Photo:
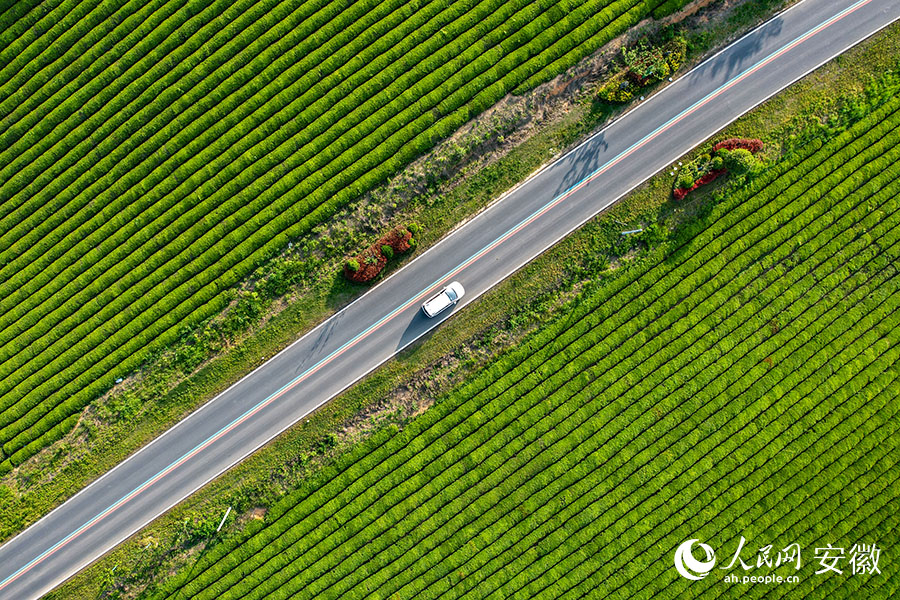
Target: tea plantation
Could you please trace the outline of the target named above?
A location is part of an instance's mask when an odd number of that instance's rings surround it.
[[[456,0],[300,0],[291,3],[262,0],[45,0],[1,1],[0,10],[0,473],[4,473],[72,429],[85,405],[193,326],[226,307],[226,292],[291,241],[298,239],[512,90],[528,88],[564,70],[645,17],[678,8],[685,0]]]
[[[150,596],[156,598],[637,598],[888,598],[899,589],[896,574],[882,564],[881,574],[826,573],[816,575],[815,547],[877,544],[884,562],[897,554],[900,418],[900,99],[895,98],[833,139],[814,138],[716,203],[709,213],[676,231],[657,249],[576,298],[554,320],[400,431],[388,429],[359,445],[240,534],[214,547]],[[800,544],[803,560],[799,583],[745,586],[724,584],[722,570],[700,582],[680,578],[671,562],[676,546],[693,537],[717,547],[723,567],[744,536],[749,541],[741,558],[754,568],[759,547]],[[767,571],[782,576],[796,574],[792,563]]]

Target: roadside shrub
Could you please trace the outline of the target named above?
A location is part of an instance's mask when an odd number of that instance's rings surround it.
[[[684,165],[674,182],[673,197],[678,200],[682,199],[691,191],[698,187],[714,180],[724,173],[729,172],[739,175],[756,172],[760,167],[760,162],[752,155],[763,149],[762,140],[754,139],[730,138],[714,144],[711,153],[704,153],[699,155],[693,160]]]
[[[632,99],[636,91],[643,87],[662,81],[676,71],[683,63],[686,51],[686,41],[680,36],[665,41],[659,40],[654,44],[643,38],[632,46],[622,47],[622,60],[624,68],[612,74],[598,92],[598,97],[609,102],[626,102]]]
[[[757,162],[752,153],[747,149],[739,148],[728,153],[724,161],[725,167],[734,174],[744,174],[753,170]]]
[[[762,141],[758,139],[732,138],[729,138],[715,144],[713,147],[713,152],[717,152],[721,150],[731,151],[739,149],[744,149],[749,151],[754,154],[762,150],[764,145]]]
[[[399,254],[408,251],[410,247],[408,241],[413,236],[407,229],[400,228],[393,230],[379,240],[378,244],[389,246],[394,254]]]
[[[387,260],[380,252],[377,246],[371,246],[355,258],[360,268],[356,271],[351,271],[345,267],[344,274],[347,279],[353,282],[360,283],[371,281],[380,273],[387,261]]]
[[[345,276],[351,281],[358,283],[363,283],[373,280],[381,271],[390,259],[409,250],[414,245],[410,243],[413,238],[408,226],[392,230],[369,247],[358,256],[348,260],[344,269]],[[350,268],[350,264],[356,264],[356,269]]]
[[[607,82],[603,85],[598,93],[598,97],[605,101],[621,103],[627,102],[633,98],[635,86],[626,77],[624,72],[620,72],[609,78]]]
[[[682,171],[676,180],[676,188],[691,188],[694,184],[694,178],[691,172],[686,171]]]
[[[668,233],[664,226],[661,226],[657,223],[652,223],[640,233],[640,239],[647,244],[648,248],[654,248],[667,239]]]

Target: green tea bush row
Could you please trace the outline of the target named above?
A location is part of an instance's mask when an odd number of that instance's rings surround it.
[[[176,233],[181,233],[178,231],[176,231]],[[170,235],[171,235],[171,234],[170,233]]]
[[[147,111],[148,115],[152,116],[155,110],[166,108],[168,104],[164,102],[157,96],[164,91],[166,86],[159,87],[158,84],[162,83],[171,86],[175,84],[177,80],[165,81],[159,81],[162,73],[156,74],[151,72],[157,82],[155,93],[143,94],[142,97],[147,101],[153,100]],[[229,58],[231,53],[235,52],[241,48],[238,42],[247,41],[243,38],[251,38],[249,34],[240,37],[238,41],[233,44],[229,44],[226,48],[230,53],[222,52],[216,52],[212,58],[218,58],[220,62],[210,64],[208,60],[204,65],[208,68],[216,67]],[[114,181],[133,166],[126,161],[122,162],[127,154],[118,154],[112,161],[109,168],[113,169],[117,168],[126,170],[117,173],[113,172],[114,178],[109,181]],[[179,107],[183,110],[189,106],[190,102],[193,102],[189,96],[179,98],[178,94],[178,90],[172,90],[166,95],[171,101],[178,100]],[[216,70],[211,73],[204,73],[202,69],[195,70],[196,76],[196,81],[207,80],[212,76],[222,77],[222,73],[228,73],[227,69]],[[215,97],[211,98],[207,96],[206,101],[201,104],[204,111],[210,110],[210,106],[218,105],[220,101],[224,100],[224,96],[217,98]],[[159,145],[153,148],[141,147],[142,156],[151,157],[155,151],[159,150]],[[147,133],[158,134],[164,123],[154,123],[151,130],[147,130]],[[203,113],[199,113],[195,115],[179,115],[186,118],[179,123],[188,123],[192,122],[193,118]],[[176,113],[174,110],[165,111],[168,120],[171,120]],[[266,77],[264,73],[259,75],[258,80],[269,80],[271,76]],[[179,81],[179,90],[183,89],[189,82]],[[109,149],[115,149],[115,145],[121,140],[112,140],[112,144]],[[224,43],[225,38],[224,34],[219,36],[219,44]],[[157,139],[161,145],[164,141],[163,137],[157,135]],[[194,100],[203,99],[202,95],[195,95]],[[174,142],[170,134],[165,141]],[[303,14],[301,11],[296,18],[302,20]],[[214,90],[210,89],[199,91],[208,93]],[[121,187],[121,182],[119,190],[127,190],[127,186]],[[308,34],[310,27],[301,30]],[[93,197],[97,195],[96,188],[92,193]],[[132,135],[127,141],[129,142],[136,136]],[[217,82],[208,80],[208,84],[213,84]],[[59,189],[66,189],[69,187],[64,185]],[[202,47],[202,38],[199,45],[196,48]],[[97,140],[92,137],[92,144]],[[123,113],[112,113],[117,116]],[[296,41],[303,40],[302,36]],[[243,82],[247,80],[245,74]],[[130,151],[134,149],[133,147],[128,149]],[[149,92],[154,92],[153,88]]]
[[[270,82],[273,75],[264,70],[254,78],[250,69],[260,60],[274,61],[277,47],[256,48],[262,54],[246,67],[234,60],[235,55],[245,50],[261,31],[249,28],[259,16],[257,11],[243,15],[237,26],[246,28],[233,40],[224,31],[210,38],[216,29],[212,23],[206,36],[198,35],[178,47],[171,61],[161,62],[164,52],[159,50],[113,81],[96,101],[101,108],[95,117],[72,129],[75,124],[67,122],[65,133],[54,127],[60,140],[77,140],[80,153],[71,155],[71,162],[55,161],[50,165],[78,165],[82,170],[70,170],[72,175],[78,175],[93,164],[114,176],[110,181],[114,182],[136,165],[122,159],[134,152],[140,152],[141,160],[152,159],[165,143],[175,144],[178,138],[173,140],[173,131],[160,132],[175,118],[177,133],[231,97],[229,104],[238,107],[255,94],[257,88],[245,86],[250,81]],[[320,33],[329,35],[327,25],[338,27],[330,20],[339,11],[314,12],[321,7],[309,2],[299,7],[286,22],[272,32],[286,35],[286,41],[300,44],[320,27]],[[30,198],[37,203],[42,196],[36,196],[50,178],[41,184],[36,172],[22,173],[22,181],[29,182]],[[109,136],[127,120],[130,135],[125,140]],[[74,179],[63,179],[56,183],[56,191],[67,191]],[[89,153],[93,160],[87,165],[78,162]],[[141,56],[141,46],[137,44],[132,61]],[[197,63],[203,50],[210,53],[201,64]],[[125,86],[125,95],[108,96],[119,91],[119,86]],[[113,151],[117,152],[104,163],[98,160]],[[151,147],[143,143],[152,138],[156,141]],[[128,189],[127,185],[119,184],[120,193]],[[348,34],[359,33],[356,27],[351,27]],[[72,203],[70,198],[60,204],[65,207]],[[319,52],[313,52],[312,58],[323,58]],[[130,111],[120,111],[122,105],[129,105]],[[364,16],[348,13],[348,19]],[[297,30],[284,29],[297,23]],[[316,63],[303,62],[308,69]],[[242,91],[242,96],[232,96],[235,91]],[[272,97],[263,96],[261,100],[265,103]],[[59,141],[51,138],[46,142],[55,144]],[[96,197],[99,192],[95,187],[92,195]],[[363,21],[358,24],[364,27],[369,22]],[[4,191],[14,189],[5,185]],[[115,97],[119,102],[109,103]]]
[[[827,469],[837,475],[838,485],[860,491],[865,490],[866,496],[877,499],[864,505],[868,509],[871,505],[878,506],[885,496],[884,480],[873,476],[871,470],[864,468],[861,461],[849,466],[840,463],[848,457],[833,446],[827,445],[821,456],[829,462],[817,463],[818,469],[810,467],[807,471],[782,478],[783,488],[761,495],[759,488],[750,488],[754,498],[761,498],[767,503],[785,502],[782,490],[792,492],[793,496],[785,499],[793,504],[801,504],[796,500],[800,494],[814,498],[784,517],[784,522],[792,524],[815,524],[820,531],[816,535],[834,538],[834,531],[828,531],[817,518],[811,518],[807,511],[811,510],[822,516],[827,516],[841,503],[835,502],[835,479],[821,476],[821,471]],[[539,580],[534,579],[535,575],[531,573],[532,583],[528,590],[539,598],[549,594],[543,590],[551,585],[555,588],[548,593],[554,597],[576,597],[586,589],[593,589],[609,572],[608,568],[601,573],[596,567],[610,551],[609,547],[593,540],[586,545],[583,562],[565,565],[565,582],[557,586],[547,579]],[[656,594],[664,598],[666,594],[662,588],[676,584],[669,573],[665,573],[655,564],[653,572],[657,579],[648,576],[642,577],[642,581],[620,580],[610,589],[610,593],[620,592],[626,586],[642,591],[649,587],[656,588]],[[867,439],[865,446],[853,450],[854,458],[866,450],[873,450],[869,457],[884,459],[888,454],[882,454],[883,445],[870,447]],[[855,524],[867,523],[865,514],[843,511],[846,519]],[[709,531],[708,535],[720,534],[727,528],[729,534],[740,527],[730,521],[723,526]],[[807,535],[800,538],[777,528],[766,536],[771,537],[789,536],[791,540],[811,538]],[[877,442],[890,438],[885,430],[891,427],[883,427],[872,439]],[[875,417],[883,424],[891,411],[885,411]],[[758,465],[755,479],[760,480],[767,475]],[[799,487],[799,483],[816,483],[803,491]],[[728,547],[736,547],[738,539],[728,541]],[[670,541],[678,535],[672,535],[664,544],[672,543],[678,545],[677,541]],[[765,483],[775,483],[776,478],[772,477]],[[742,506],[736,506],[735,510],[747,510]],[[693,525],[683,524],[681,531]],[[894,463],[886,465],[888,469],[895,467]],[[866,502],[870,498],[860,498],[860,502]],[[589,518],[595,511],[586,511]],[[809,547],[820,545],[808,542]],[[744,521],[744,527],[749,526],[749,522]],[[859,408],[858,404],[849,408]],[[835,430],[834,435],[841,434]]]
[[[703,368],[702,365],[696,365],[696,368],[698,370]],[[695,366],[695,363],[693,361],[690,363],[693,368]],[[642,386],[645,378],[641,378]],[[676,340],[681,338],[678,337],[674,338],[676,339]],[[697,392],[695,391],[697,390],[692,390],[693,393]],[[706,335],[702,333],[698,335]],[[624,358],[628,358],[626,355]],[[753,361],[758,363],[758,359],[757,361]],[[628,418],[626,417],[622,417],[626,419]],[[581,404],[581,402],[578,403]]]
[[[104,289],[108,287],[109,283],[105,281],[102,283],[96,280],[97,276],[97,273],[92,272],[88,274],[84,274],[80,281],[82,285],[82,289],[85,289],[89,280],[93,279],[95,286],[95,288]],[[96,252],[103,251],[109,254],[116,246],[111,245],[107,248],[108,240],[96,250],[98,251]],[[140,245],[140,242],[146,241],[143,235],[140,240],[136,241],[132,238],[133,246],[136,250]],[[58,323],[58,319],[44,319],[42,314],[41,318],[46,323]],[[185,247],[188,240],[180,239],[182,247]],[[56,279],[52,281],[56,284]]]
[[[751,419],[741,419],[733,418],[724,420],[723,422],[729,423],[728,428],[738,431],[743,431],[742,428],[754,421]],[[748,433],[755,431],[767,431],[769,427],[775,427],[771,424],[767,424],[765,427],[761,425],[748,430]],[[693,472],[688,468],[684,469],[678,468],[673,468],[672,473],[683,473],[687,474]],[[728,406],[736,407],[736,410],[745,410],[745,405],[733,402]],[[676,488],[672,487],[672,482],[666,482],[666,490],[672,489],[673,491],[672,495],[675,495]],[[849,319],[838,324],[846,326],[853,324],[853,320]],[[718,435],[721,429],[716,427],[706,429],[707,431],[714,432]],[[808,373],[811,372],[815,373],[815,371],[810,368],[805,366],[802,370]],[[660,540],[648,539],[647,542],[651,546]],[[754,385],[754,380],[751,378],[748,382],[749,385]],[[708,405],[704,405],[702,410],[706,411],[708,409]],[[797,372],[790,372],[790,376],[795,376]],[[615,489],[604,485],[604,489]],[[808,389],[815,389],[815,386],[808,386]],[[648,449],[648,453],[652,453],[653,448]],[[651,511],[655,509],[652,507],[647,508]],[[823,343],[818,345],[823,348]],[[790,390],[786,386],[784,390]],[[733,480],[728,483],[732,483],[737,480]],[[713,450],[708,452],[714,454]],[[615,484],[610,481],[611,486]],[[610,450],[614,452],[615,448]],[[712,414],[716,413],[715,409]],[[817,339],[815,343],[819,343]],[[691,443],[695,443],[694,439]],[[650,492],[652,496],[652,490]]]
[[[1,80],[11,84],[11,89],[18,90],[36,75],[48,61],[52,62],[56,59],[77,40],[89,34],[98,20],[104,20],[98,9],[100,2],[91,1],[83,3],[62,3],[47,12],[39,25],[33,21],[31,35],[13,39],[15,26],[4,32],[4,38],[10,35],[9,43],[0,53],[0,58],[4,59],[0,71]],[[8,115],[11,107],[17,106],[14,102],[3,101],[0,105],[4,115]],[[48,48],[37,42],[37,35],[53,44]],[[46,83],[54,73],[46,73],[39,83]],[[39,18],[38,11],[34,11],[30,16]],[[90,13],[95,13],[91,19],[85,19]]]
[[[39,0],[1,0],[0,5],[0,57],[5,65],[8,59],[7,52],[14,41],[30,30],[33,31],[36,24],[41,23],[41,17],[44,13],[33,9],[40,4]],[[38,31],[48,28],[47,23],[53,24],[57,20],[50,20],[45,17],[44,25]]]

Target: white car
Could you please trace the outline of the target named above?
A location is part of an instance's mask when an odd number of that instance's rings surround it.
[[[457,282],[452,282],[437,294],[425,302],[422,307],[424,313],[429,317],[433,317],[457,303],[460,298],[462,298],[465,292],[463,286]]]

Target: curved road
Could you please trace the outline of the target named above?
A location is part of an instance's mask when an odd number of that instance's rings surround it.
[[[613,202],[751,108],[836,55],[900,17],[900,2],[893,0],[804,0],[715,55],[519,186],[443,240],[96,481],[0,549],[0,599],[38,598],[107,552],[123,540],[436,326],[454,311],[429,320],[421,314],[420,303],[449,280],[460,280],[468,291],[457,311]]]

